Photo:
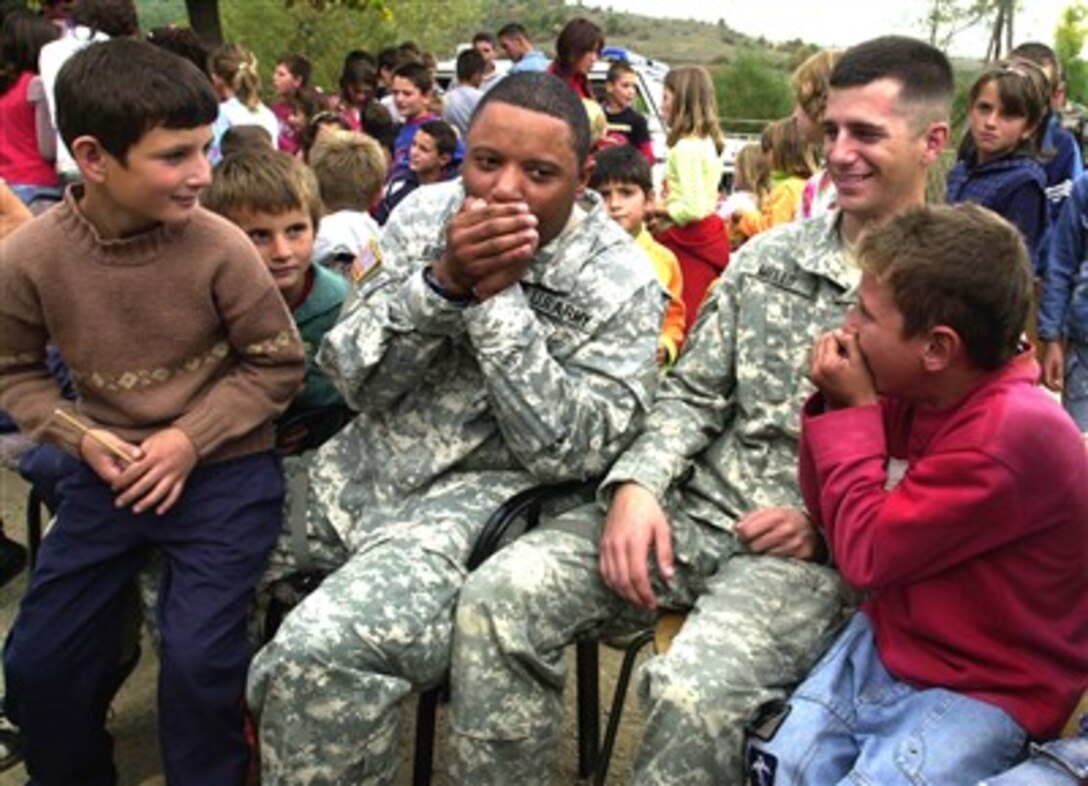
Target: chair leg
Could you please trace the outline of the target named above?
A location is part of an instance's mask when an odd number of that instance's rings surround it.
[[[594,786],[604,786],[625,703],[628,688],[638,654],[654,639],[654,630],[650,629],[640,634],[629,643],[626,649],[617,681],[603,743],[595,772]]]
[[[40,548],[42,536],[42,508],[43,504],[32,485],[26,501],[26,531],[28,555],[28,566],[32,570],[35,565]]]
[[[597,641],[579,640],[576,644],[577,699],[579,777],[583,779],[590,777],[598,766],[599,744],[600,739],[599,724],[599,657]]]
[[[431,783],[436,732],[436,720],[437,708],[445,686],[438,686],[420,694],[418,701],[412,786],[427,786]]]

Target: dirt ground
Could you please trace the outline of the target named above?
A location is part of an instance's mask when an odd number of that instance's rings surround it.
[[[164,786],[156,729],[155,684],[158,667],[153,648],[145,636],[140,663],[122,688],[112,708],[109,728],[115,740],[115,757],[120,775],[118,786]],[[620,784],[629,782],[632,750],[642,724],[633,682],[630,691],[610,769],[608,784]],[[574,658],[572,649],[568,654],[569,678],[566,698],[567,710],[563,736],[556,765],[555,784],[577,783],[577,734],[575,721]],[[0,509],[8,536],[25,543],[25,512],[26,486],[14,473],[0,469]],[[602,736],[622,655],[620,651],[601,646],[600,693],[600,723]],[[24,574],[0,590],[0,631],[7,633],[27,582]],[[410,784],[413,747],[415,702],[405,708],[400,784]],[[444,708],[440,708],[433,783],[437,786],[445,785],[445,729]],[[0,774],[0,786],[16,786],[26,783],[26,772],[20,765]]]

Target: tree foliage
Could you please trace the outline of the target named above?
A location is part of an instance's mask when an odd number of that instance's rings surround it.
[[[929,42],[940,49],[947,49],[958,34],[984,23],[992,27],[1002,13],[1010,17],[1016,4],[1007,0],[929,0],[922,20],[927,28]]]
[[[411,39],[426,51],[433,51],[439,59],[452,56],[458,43],[469,40],[479,17],[483,0],[443,0],[441,7],[442,24],[435,24],[435,3],[431,0],[219,0],[225,39],[243,44],[254,51],[266,82],[277,58],[284,52],[295,51],[307,54],[314,66],[314,84],[335,89],[344,56],[351,50],[362,49],[375,53],[381,48]]]
[[[1067,80],[1067,95],[1070,100],[1082,104],[1088,104],[1088,67],[1080,55],[1088,35],[1088,7],[1082,2],[1077,2],[1063,8],[1055,33],[1055,50],[1062,64]]]
[[[747,49],[741,51],[731,64],[714,74],[716,97],[720,115],[735,120],[727,124],[725,130],[755,132],[761,130],[763,123],[746,123],[737,121],[767,121],[790,115],[793,105],[793,94],[790,86],[788,74],[776,67],[764,53],[754,49]]]
[[[298,5],[305,4],[317,11],[324,11],[330,8],[339,7],[355,11],[372,10],[387,17],[391,12],[384,0],[284,0],[286,7],[290,9]]]

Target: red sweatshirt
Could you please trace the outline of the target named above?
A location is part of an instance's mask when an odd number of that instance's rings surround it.
[[[808,402],[802,420],[801,485],[809,511],[821,522],[840,572],[852,586],[871,591],[862,609],[870,616],[882,662],[893,676],[918,687],[942,687],[1002,707],[1035,738],[1055,737],[1085,688],[1088,671],[1088,455],[1073,422],[1051,397],[1035,385],[1040,371],[1029,351],[983,379],[955,408],[941,412],[915,410],[901,399],[824,413],[819,395]]]

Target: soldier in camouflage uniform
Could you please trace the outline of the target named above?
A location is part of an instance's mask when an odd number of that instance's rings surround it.
[[[838,186],[840,210],[820,219],[787,225],[751,240],[712,289],[672,375],[665,381],[641,435],[614,464],[600,488],[599,504],[576,509],[520,539],[487,562],[468,579],[459,598],[452,669],[453,783],[531,786],[551,782],[548,760],[562,718],[563,648],[575,638],[632,631],[651,623],[660,607],[692,610],[668,651],[647,661],[639,681],[647,725],[634,762],[635,784],[742,784],[744,720],[761,704],[784,696],[818,658],[853,603],[835,570],[819,561],[826,552],[805,511],[796,478],[800,408],[813,389],[807,377],[809,348],[820,333],[840,324],[861,278],[848,249],[864,226],[924,200],[926,173],[947,140],[952,75],[946,58],[932,47],[910,39],[884,38],[858,46],[843,56],[835,71],[827,112],[828,161]]]
[[[464,180],[417,190],[394,212],[383,234],[381,264],[361,277],[357,298],[323,343],[318,359],[359,417],[319,450],[311,469],[307,510],[309,531],[338,542],[316,555],[326,568],[345,561],[288,616],[272,641],[254,658],[247,697],[259,723],[263,785],[392,784],[396,775],[398,708],[405,696],[437,684],[448,670],[454,607],[471,547],[487,516],[511,494],[540,483],[599,476],[630,440],[648,409],[656,383],[655,349],[666,297],[650,265],[593,194],[575,201],[585,182],[589,135],[584,109],[565,85],[548,74],[521,74],[502,81],[480,105],[468,136]]]

